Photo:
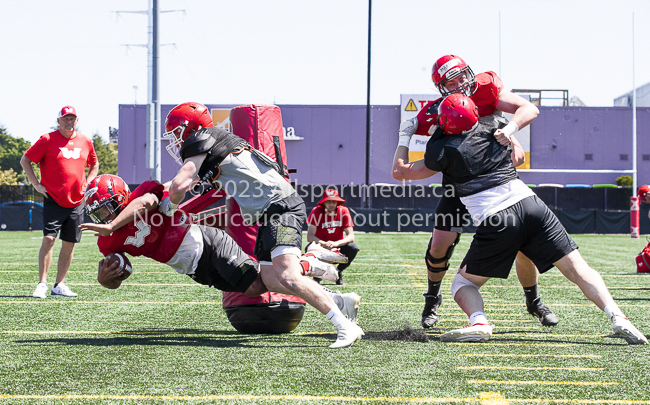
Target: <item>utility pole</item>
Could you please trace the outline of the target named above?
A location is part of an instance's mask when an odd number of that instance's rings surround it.
[[[151,170],[150,179],[161,181],[161,134],[159,84],[159,76],[158,72],[159,60],[159,17],[161,12],[158,6],[158,0],[148,0],[149,4],[148,10],[144,11],[119,11],[115,13],[123,13],[148,14],[148,91],[147,116],[146,167]],[[168,10],[163,12],[185,11],[183,10]],[[144,46],[142,45],[125,45],[128,46]],[[138,87],[134,85],[134,90]]]

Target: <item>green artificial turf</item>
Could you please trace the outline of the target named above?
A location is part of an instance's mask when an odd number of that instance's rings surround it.
[[[235,332],[221,307],[221,292],[200,285],[163,265],[144,258],[132,258],[134,273],[118,290],[105,290],[96,281],[97,262],[100,258],[94,235],[85,232],[65,281],[80,297],[31,299],[38,275],[37,257],[41,242],[41,232],[0,232],[0,402],[11,404],[135,404],[174,403],[282,404],[325,403],[474,403],[479,404],[534,403],[621,403],[650,404],[649,374],[650,346],[631,346],[613,336],[609,320],[554,268],[540,277],[541,298],[560,317],[560,325],[548,328],[526,313],[522,290],[513,271],[509,280],[491,280],[481,290],[485,297],[487,318],[496,326],[492,340],[483,344],[440,343],[439,334],[467,323],[467,319],[448,293],[453,271],[444,280],[440,321],[425,333],[419,326],[427,275],[423,259],[429,234],[357,234],[356,242],[362,250],[344,274],[347,285],[329,287],[362,295],[359,324],[367,335],[349,349],[328,350],[335,337],[335,329],[326,318],[309,306],[300,324],[292,333],[279,335],[248,335]],[[583,256],[602,276],[620,307],[643,333],[650,333],[650,275],[635,275],[634,258],[647,241],[626,236],[574,235]],[[471,242],[471,235],[464,235],[456,249],[451,269],[457,268]],[[53,285],[60,242],[56,243],[48,284]]]

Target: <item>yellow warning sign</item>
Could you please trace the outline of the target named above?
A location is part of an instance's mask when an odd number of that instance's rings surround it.
[[[413,100],[414,99],[410,99],[405,108],[405,111],[418,111],[418,110]]]

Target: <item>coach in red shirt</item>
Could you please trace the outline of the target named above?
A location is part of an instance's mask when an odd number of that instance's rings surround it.
[[[59,230],[62,245],[58,260],[56,281],[50,293],[51,296],[77,297],[63,282],[72,260],[74,245],[81,241],[81,230],[77,227],[84,222],[83,209],[84,194],[86,186],[97,174],[99,165],[92,141],[86,136],[75,130],[78,120],[76,110],[71,106],[65,106],[59,111],[57,121],[60,129],[41,136],[25,153],[21,159],[21,165],[26,175],[37,191],[44,195],[43,219],[44,223],[42,247],[39,252],[39,282],[33,294],[33,298],[45,298],[47,290],[47,274],[51,263],[53,247]],[[31,162],[40,165],[41,180],[37,180]],[[86,177],[85,173],[86,167],[90,168]]]
[[[317,243],[323,247],[329,249],[337,249],[348,258],[348,263],[338,265],[337,269],[339,274],[339,278],[336,283],[337,285],[345,284],[342,277],[342,271],[349,266],[356,256],[359,251],[358,247],[354,242],[354,224],[348,208],[343,206],[345,200],[340,197],[336,189],[326,189],[321,200],[318,204],[311,212],[307,220],[308,228],[307,241],[311,243]]]

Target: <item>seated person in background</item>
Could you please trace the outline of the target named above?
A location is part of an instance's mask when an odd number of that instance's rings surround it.
[[[638,192],[639,204],[646,203],[650,203],[650,197],[649,199],[650,191],[650,186],[646,185],[643,185],[638,188]],[[650,211],[649,213],[649,218],[650,216]]]
[[[308,228],[307,240],[310,244],[315,243],[327,249],[337,249],[348,258],[347,263],[341,263],[337,266],[338,276],[337,285],[345,284],[342,277],[342,271],[348,267],[356,256],[360,249],[354,242],[355,237],[353,229],[354,224],[348,208],[343,206],[345,200],[340,197],[336,189],[326,189],[321,200],[318,204],[311,212],[307,220]],[[316,281],[320,282],[320,278],[315,278]]]

